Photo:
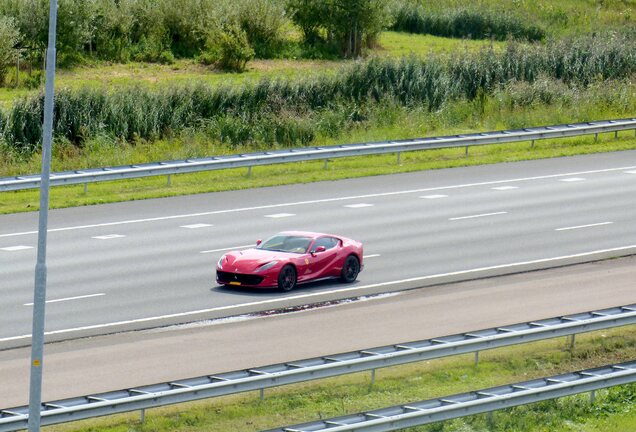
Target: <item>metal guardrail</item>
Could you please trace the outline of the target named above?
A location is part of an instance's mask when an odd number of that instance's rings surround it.
[[[42,425],[47,425],[173,404],[290,384],[402,364],[489,349],[632,324],[636,324],[636,304],[624,306],[547,319],[424,340],[290,362],[139,387],[49,402],[42,405],[41,418]],[[26,427],[28,418],[28,406],[0,410],[0,432],[20,430]]]
[[[340,432],[350,431],[363,432],[379,432],[390,431],[442,421],[547,400],[629,383],[636,382],[636,361],[624,363],[560,375],[477,391],[390,407],[336,418],[269,430],[268,432],[315,432],[319,431]]]
[[[344,157],[392,153],[397,153],[399,162],[401,152],[459,147],[466,147],[484,145],[569,137],[621,131],[636,129],[636,118],[632,118],[529,128],[469,134],[402,140],[294,149],[255,153],[162,162],[123,166],[89,169],[51,173],[50,186],[57,186],[117,180],[166,175],[170,180],[170,175],[185,173],[246,167],[250,169],[254,166],[304,161],[323,160]],[[0,178],[0,192],[38,188],[40,184],[40,175],[26,175],[22,176]]]

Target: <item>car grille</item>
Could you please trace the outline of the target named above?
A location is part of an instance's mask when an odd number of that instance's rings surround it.
[[[217,269],[217,280],[222,283],[238,282],[242,285],[258,285],[262,282],[263,278],[262,276],[251,275],[235,273],[219,271]]]

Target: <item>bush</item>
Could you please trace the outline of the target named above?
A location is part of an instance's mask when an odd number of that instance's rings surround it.
[[[430,57],[425,60],[413,57],[400,60],[374,59],[365,63],[357,62],[333,74],[298,80],[264,80],[235,89],[205,86],[164,88],[157,91],[142,87],[127,88],[111,93],[102,89],[58,92],[55,103],[55,134],[79,145],[89,136],[104,134],[131,141],[160,138],[202,123],[211,124],[222,141],[239,143],[261,140],[292,145],[309,142],[316,130],[325,131],[342,123],[319,113],[339,106],[349,123],[363,121],[368,115],[366,105],[386,102],[419,109],[438,110],[453,99],[476,100],[475,106],[483,110],[483,102],[489,95],[507,85],[511,93],[510,105],[528,105],[545,103],[571,95],[564,90],[592,86],[605,80],[629,79],[636,71],[636,57],[633,52],[634,40],[626,36],[601,36],[531,47],[511,43],[503,54],[490,50],[455,58]],[[42,103],[40,97],[19,100],[8,113],[5,134],[6,141],[17,148],[30,151],[36,148],[41,137]],[[226,33],[212,59],[220,64],[241,68],[253,54],[243,33],[238,40]],[[629,97],[607,91],[609,104],[629,103]],[[256,122],[260,122],[260,132],[253,132]],[[236,24],[232,29],[240,34],[243,30]],[[239,56],[244,48],[250,56]]]
[[[211,37],[206,51],[201,57],[201,61],[205,64],[213,64],[220,69],[239,72],[244,71],[248,61],[255,57],[255,53],[249,44],[247,36],[244,30],[238,24],[234,23],[228,26]]]
[[[129,60],[131,55],[130,49],[132,42],[132,30],[136,19],[132,12],[128,7],[130,3],[124,2],[116,3],[109,0],[96,0],[96,14],[92,22],[93,35],[88,45],[89,54],[96,54],[99,58],[124,62]]]
[[[155,34],[147,37],[143,34],[137,45],[132,48],[131,51],[132,58],[137,61],[150,62],[158,62],[162,56],[163,53],[169,52],[167,38],[167,36]]]
[[[38,70],[34,70],[25,76],[23,74],[21,77],[21,85],[28,89],[35,89],[39,87],[44,81],[44,77],[45,75],[43,71]]]
[[[247,36],[248,41],[250,45],[254,50],[256,57],[263,58],[268,58],[275,57],[277,52],[282,46],[284,37],[283,30],[287,22],[286,13],[283,2],[272,0],[251,0],[251,1],[240,3],[238,15],[237,19],[240,26]]]

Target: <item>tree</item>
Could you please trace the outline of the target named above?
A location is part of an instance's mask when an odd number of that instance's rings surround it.
[[[306,44],[315,45],[321,41],[333,44],[344,57],[358,57],[363,54],[363,50],[373,44],[378,35],[389,23],[389,4],[384,0],[288,0],[288,8],[294,21],[302,30]]]
[[[15,63],[19,54],[18,45],[22,39],[16,22],[14,18],[4,16],[0,18],[0,86],[4,86],[9,67]]]
[[[323,0],[288,0],[287,9],[296,25],[301,29],[305,42],[310,45],[315,45],[323,41],[324,37],[320,34],[325,31],[326,26],[326,22],[325,18],[328,13],[328,8],[327,3]]]

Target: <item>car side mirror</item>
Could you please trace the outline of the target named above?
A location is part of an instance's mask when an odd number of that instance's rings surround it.
[[[259,238],[256,242],[256,244],[257,246],[261,244],[262,242],[261,238],[260,240]]]
[[[312,255],[326,251],[326,250],[325,246],[318,246],[312,253]]]

